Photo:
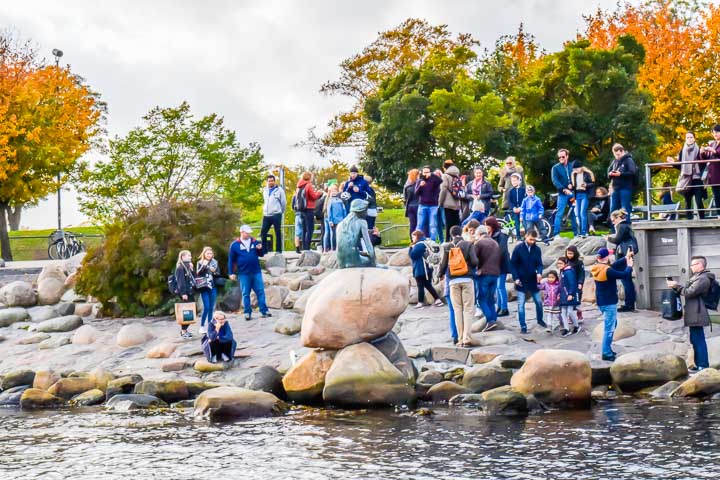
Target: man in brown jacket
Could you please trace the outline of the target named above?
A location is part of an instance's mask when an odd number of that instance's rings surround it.
[[[487,235],[487,228],[484,224],[477,228],[475,233],[478,240],[474,243],[473,248],[478,261],[478,265],[474,281],[476,296],[475,295],[476,315],[477,317],[481,311],[484,315],[486,320],[486,325],[483,331],[491,330],[496,327],[497,317],[495,295],[497,284],[497,279],[501,272],[501,266],[502,254],[499,245],[492,238]]]
[[[473,308],[475,297],[473,278],[473,273],[478,263],[472,243],[464,240],[462,236],[462,228],[456,225],[449,230],[453,240],[443,244],[443,256],[440,266],[440,276],[449,276],[449,289],[459,341],[459,346],[464,347],[471,345],[471,328],[473,320]],[[463,274],[455,274],[450,271],[450,250],[457,247],[461,252],[468,271]]]
[[[450,230],[452,227],[461,223],[460,218],[461,200],[458,196],[465,193],[460,177],[459,169],[453,165],[449,165],[442,175],[442,182],[440,186],[440,190],[438,202],[439,207],[443,209],[445,217],[445,238],[451,240]]]

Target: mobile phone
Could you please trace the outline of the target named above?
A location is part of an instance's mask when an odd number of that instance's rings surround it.
[[[671,281],[673,281],[673,277],[672,276],[668,276],[667,275],[666,280]]]

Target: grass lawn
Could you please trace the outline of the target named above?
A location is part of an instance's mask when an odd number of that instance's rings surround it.
[[[47,229],[43,230],[26,230],[10,232],[9,236],[14,260],[18,261],[37,260],[41,260],[48,259],[47,251],[49,242],[47,237],[56,230],[54,229]],[[97,227],[78,227],[66,229],[66,231],[81,235],[98,235],[102,233],[101,229]],[[99,245],[102,241],[102,237],[96,237],[82,238],[80,238],[87,247]],[[26,237],[39,237],[37,238],[24,238]]]

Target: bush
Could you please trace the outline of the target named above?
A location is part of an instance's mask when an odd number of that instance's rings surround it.
[[[179,250],[191,250],[195,264],[203,246],[212,246],[223,273],[227,263],[227,248],[233,238],[240,221],[240,213],[229,204],[221,201],[212,200],[189,203],[167,202],[153,206],[141,208],[136,214],[117,221],[106,228],[106,236],[102,245],[89,251],[80,270],[76,289],[83,294],[92,295],[102,302],[105,310],[124,316],[142,316],[164,313],[171,296],[167,288],[167,276],[174,272]]]

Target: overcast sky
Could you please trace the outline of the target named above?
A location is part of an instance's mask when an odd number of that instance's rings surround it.
[[[391,29],[409,17],[426,18],[431,24],[447,24],[452,32],[469,32],[489,49],[500,35],[514,33],[521,21],[547,51],[556,51],[583,27],[582,15],[615,5],[615,0],[507,0],[503,2],[479,0],[417,1],[367,0],[363,2],[311,0],[204,1],[184,0],[83,1],[25,0],[21,2],[0,1],[0,28],[11,28],[38,43],[43,54],[50,58],[53,47],[65,51],[62,61],[87,80],[109,105],[108,130],[112,136],[127,133],[152,106],[175,106],[187,99],[196,114],[217,113],[225,117],[227,126],[237,131],[242,142],[258,141],[268,162],[320,163],[313,153],[291,146],[304,138],[309,126],[323,127],[334,112],[348,105],[345,99],[321,96],[318,88],[326,81],[338,77],[338,64],[374,40],[379,31]],[[55,197],[25,213],[22,227],[50,228],[56,225]],[[64,194],[63,226],[82,222],[73,192]]]

